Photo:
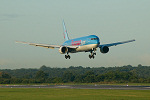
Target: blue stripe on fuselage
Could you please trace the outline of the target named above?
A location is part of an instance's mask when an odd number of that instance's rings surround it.
[[[63,43],[64,46],[81,46],[93,44],[100,44],[100,42],[99,38],[95,35],[90,35],[88,36],[82,37],[68,40]]]

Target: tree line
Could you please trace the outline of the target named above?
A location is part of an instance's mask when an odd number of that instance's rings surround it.
[[[140,63],[138,66],[134,67],[130,65],[123,66],[119,67],[99,67],[95,68],[78,66],[77,67],[71,66],[68,68],[54,68],[48,67],[44,65],[42,66],[38,69],[15,69],[6,69],[0,70],[0,84],[17,84],[24,83],[22,84],[41,83],[71,83],[69,82],[76,83],[94,83],[98,82],[103,83],[129,83],[127,82],[134,83],[150,83],[150,66],[142,66]]]

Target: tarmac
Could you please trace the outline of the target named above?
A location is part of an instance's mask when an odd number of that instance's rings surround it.
[[[73,89],[111,89],[126,90],[150,90],[150,86],[136,86],[122,85],[98,85],[94,84],[96,85],[1,85],[0,88],[58,88]]]

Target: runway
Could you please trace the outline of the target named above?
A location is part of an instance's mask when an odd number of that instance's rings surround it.
[[[125,85],[127,86],[123,85],[1,85],[0,88],[59,88],[74,89],[111,89],[126,90],[150,90],[150,86],[131,86]]]

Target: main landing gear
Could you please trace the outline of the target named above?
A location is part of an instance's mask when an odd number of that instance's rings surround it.
[[[96,53],[95,51],[94,54],[92,50],[91,53],[89,56],[90,60],[92,57],[94,60],[95,56],[93,56],[97,54]]]
[[[68,59],[69,58],[70,59],[71,58],[69,54],[68,56],[68,52],[66,56],[65,54],[65,58]]]

